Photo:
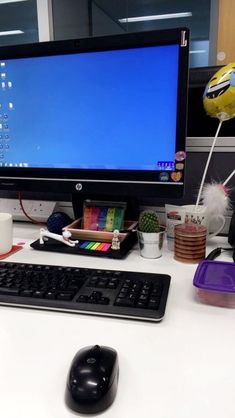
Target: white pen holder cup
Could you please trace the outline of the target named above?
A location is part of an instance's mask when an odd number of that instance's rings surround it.
[[[221,232],[224,227],[226,221],[224,216],[222,215],[211,215],[207,209],[207,207],[200,205],[196,208],[196,206],[194,205],[184,205],[183,208],[185,208],[185,223],[191,223],[197,225],[202,225],[207,227],[207,238],[210,238],[215,236]],[[211,232],[213,226],[214,226],[216,230]]]
[[[11,250],[13,242],[13,226],[12,215],[8,213],[0,213],[0,254],[4,254],[9,252]]]

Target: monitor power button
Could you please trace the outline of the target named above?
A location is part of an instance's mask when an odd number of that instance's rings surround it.
[[[77,183],[75,186],[75,188],[77,191],[81,191],[83,186],[82,185],[81,183]]]

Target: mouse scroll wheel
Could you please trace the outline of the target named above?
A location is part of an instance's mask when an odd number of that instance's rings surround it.
[[[89,355],[86,361],[87,361],[88,364],[92,364],[97,362],[96,361],[98,357],[99,356],[101,351],[101,347],[98,345],[96,345],[92,347],[89,353]]]

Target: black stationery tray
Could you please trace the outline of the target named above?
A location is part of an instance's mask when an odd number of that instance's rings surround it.
[[[111,244],[109,241],[105,244],[109,244],[109,248],[105,251],[100,251],[95,249],[91,249],[81,248],[85,243],[89,243],[89,240],[79,240],[79,243],[74,247],[70,247],[60,242],[50,238],[41,245],[39,239],[31,244],[30,245],[33,249],[41,251],[51,251],[53,252],[85,255],[103,257],[107,257],[117,259],[121,259],[125,257],[131,249],[137,240],[137,235],[136,231],[132,231],[127,233],[125,238],[120,244],[120,250],[114,250],[111,248]],[[90,244],[95,241],[90,240]]]

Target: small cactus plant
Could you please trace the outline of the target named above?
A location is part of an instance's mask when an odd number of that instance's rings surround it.
[[[152,210],[144,210],[144,211],[140,213],[138,227],[139,225],[139,231],[144,232],[151,233],[155,233],[160,232],[159,218],[156,212]]]

